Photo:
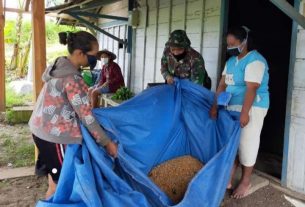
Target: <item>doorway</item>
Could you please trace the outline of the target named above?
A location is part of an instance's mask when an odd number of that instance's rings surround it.
[[[229,27],[245,25],[250,28],[254,36],[257,49],[266,59],[268,63],[270,79],[269,83],[270,99],[270,107],[267,115],[265,119],[264,125],[261,136],[261,143],[256,168],[261,171],[278,178],[281,178],[284,136],[286,105],[289,66],[292,28],[292,20],[282,12],[268,0],[253,0],[249,1],[241,0],[229,0],[228,7],[228,22],[224,29],[225,32]],[[288,0],[289,3],[293,5],[294,1],[292,0]]]

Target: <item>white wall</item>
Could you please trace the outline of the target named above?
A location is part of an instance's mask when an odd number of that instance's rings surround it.
[[[115,60],[119,65],[121,69],[125,79],[125,83],[127,83],[128,65],[128,58],[126,53],[127,49],[126,48],[120,49],[119,49],[118,45],[119,43],[111,38],[103,34],[99,33],[98,38],[100,46],[100,50],[105,49],[107,49],[117,55],[117,59]],[[103,29],[113,35],[120,38],[121,39],[126,39],[127,37],[127,26],[125,25],[116,25],[118,26],[104,27]]]
[[[222,33],[221,35],[222,30],[220,22],[221,22],[221,0],[206,0],[205,7],[204,28],[203,39],[202,54],[204,58],[207,70],[212,80],[213,88],[215,91],[216,87],[218,75],[218,72],[222,70],[220,67],[220,59],[219,61],[220,56],[219,55],[221,51],[221,45],[222,39],[221,41]]]
[[[297,39],[296,50],[296,59],[294,65],[294,69],[291,79],[292,83],[293,83],[291,91],[292,95],[291,104],[291,108],[287,108],[290,120],[289,133],[288,161],[287,180],[287,186],[292,189],[300,192],[305,193],[305,109],[305,44],[305,32],[304,28],[298,27]],[[303,0],[300,7],[300,13],[305,14],[305,1]]]
[[[98,32],[98,38],[100,46],[100,50],[105,49],[107,49],[117,55],[117,59],[114,61],[118,63],[121,68],[125,80],[125,84],[127,84],[128,79],[127,81],[129,66],[129,62],[127,52],[127,48],[125,48],[119,49],[118,45],[118,41],[114,40],[111,38],[103,34]],[[114,21],[113,20],[105,19],[100,19],[99,22],[99,26],[106,31],[115,36],[121,39],[127,39],[127,23],[120,22],[117,24],[112,24],[110,23]],[[101,11],[101,14],[106,14],[115,16],[128,17],[128,1],[124,0],[126,1],[122,1],[109,5],[105,6]]]
[[[133,47],[134,63],[132,70],[132,86],[136,93],[144,89],[149,82],[164,82],[163,78],[160,73],[161,59],[165,44],[168,39],[170,32],[176,29],[182,29],[186,31],[192,43],[192,47],[201,53],[205,60],[207,70],[213,81],[213,89],[216,85],[218,64],[218,59],[220,36],[220,12],[221,0],[164,0],[160,1],[152,0],[143,1],[140,10],[140,25],[136,30],[134,48]]]

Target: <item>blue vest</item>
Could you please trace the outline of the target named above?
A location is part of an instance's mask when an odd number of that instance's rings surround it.
[[[269,70],[267,62],[261,54],[256,51],[251,51],[243,58],[239,60],[235,57],[232,57],[227,61],[226,66],[227,66],[226,77],[232,80],[227,85],[226,91],[232,94],[232,97],[228,105],[243,105],[247,87],[246,88],[246,83],[244,79],[245,77],[245,70],[247,65],[255,61],[259,61],[265,64],[265,68],[263,78],[259,88],[256,90],[257,94],[254,101],[252,106],[264,108],[269,109],[269,93],[268,89],[269,75],[268,70]]]

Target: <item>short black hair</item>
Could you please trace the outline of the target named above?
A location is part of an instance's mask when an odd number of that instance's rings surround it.
[[[251,51],[256,49],[255,42],[254,44],[253,32],[242,26],[238,26],[240,27],[233,27],[228,30],[227,35],[233,35],[234,37],[242,42],[247,39],[247,47],[248,51]]]
[[[79,49],[83,51],[84,53],[88,52],[92,50],[92,46],[93,44],[98,42],[95,36],[88,32],[84,31],[79,31],[79,32],[72,33],[74,32],[61,32],[57,35],[59,35],[59,40],[60,44],[67,45],[68,52],[71,54],[72,54],[74,50]]]

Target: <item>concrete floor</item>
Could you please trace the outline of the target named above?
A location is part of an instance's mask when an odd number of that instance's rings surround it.
[[[265,187],[269,185],[269,180],[262,177],[254,173],[253,174],[251,178],[251,185],[252,185],[249,191],[249,195],[260,189]],[[238,168],[238,169],[235,175],[233,183],[233,188],[235,188],[238,184],[241,177],[241,168]]]

